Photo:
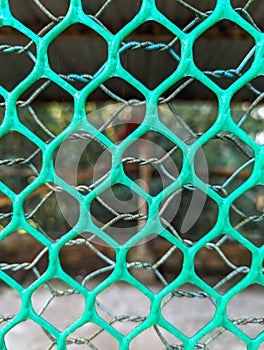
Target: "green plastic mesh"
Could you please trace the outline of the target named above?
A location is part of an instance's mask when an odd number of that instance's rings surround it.
[[[0,0],[1,26],[11,27],[26,36],[26,44],[16,45],[1,42],[1,54],[25,56],[33,63],[33,69],[10,90],[0,87],[3,120],[1,126],[2,149],[1,164],[3,173],[0,185],[1,199],[9,209],[1,213],[1,246],[19,241],[21,252],[27,244],[26,235],[34,239],[34,245],[28,247],[32,253],[30,261],[20,262],[16,251],[12,262],[1,257],[0,279],[19,294],[22,304],[15,314],[1,314],[0,349],[8,349],[9,334],[27,319],[39,326],[48,343],[47,349],[110,349],[114,346],[96,344],[96,339],[105,334],[116,340],[118,349],[142,349],[153,344],[136,346],[135,340],[150,330],[159,341],[160,349],[210,349],[218,339],[224,344],[225,333],[231,333],[248,349],[259,349],[264,340],[263,327],[254,339],[242,331],[245,325],[263,326],[263,318],[251,315],[236,318],[228,313],[230,300],[251,285],[264,286],[263,267],[264,250],[261,238],[253,239],[246,227],[250,223],[256,224],[263,220],[263,213],[245,213],[236,203],[246,193],[263,184],[263,147],[244,127],[255,107],[260,104],[264,94],[253,82],[263,74],[263,34],[250,13],[251,0],[238,7],[229,0],[218,0],[211,10],[203,11],[181,0],[174,1],[192,14],[192,19],[185,28],[180,28],[162,13],[154,0],[143,0],[138,13],[113,35],[101,21],[100,17],[114,1],[99,2],[98,10],[92,14],[85,13],[81,0],[71,0],[66,15],[57,17],[38,0],[33,1],[49,21],[37,34],[17,19],[11,11],[8,0]],[[107,61],[93,74],[61,73],[52,69],[49,59],[49,48],[57,37],[75,23],[80,23],[98,34],[107,44]],[[253,39],[253,46],[238,65],[229,69],[202,70],[196,64],[192,53],[197,41],[208,30],[223,20],[231,21]],[[141,167],[153,164],[166,174],[166,155],[161,159],[150,159],[142,154],[140,158],[124,156],[125,152],[134,142],[152,133],[172,145],[168,152],[170,156],[177,150],[182,154],[181,174],[170,179],[170,184],[157,193],[151,195],[127,173],[125,166],[135,164]],[[93,142],[111,155],[111,168],[95,183],[72,185],[56,172],[55,159],[59,148],[68,138],[77,142],[87,141],[91,148]],[[173,205],[173,199],[180,190],[203,193],[218,209],[206,212],[214,217],[215,223],[209,231],[199,233],[194,237],[182,234],[162,216],[166,208]],[[216,97],[218,109],[216,118],[207,130],[192,132],[176,113],[177,101],[171,101],[194,81],[198,81]],[[232,144],[231,158],[237,152],[243,154],[243,162],[219,185],[204,180],[196,172],[195,161],[197,153],[212,140]],[[139,50],[161,54],[167,51],[177,68],[151,90],[126,69],[120,58],[127,51],[133,51],[135,60]],[[52,82],[68,93],[74,102],[71,119],[59,125],[57,134],[50,130],[32,106],[34,101]],[[49,227],[50,233],[39,224],[36,216],[54,194],[63,193],[69,197],[73,208],[78,208],[78,218],[60,234],[60,224],[52,221]],[[64,248],[83,247],[104,264],[78,280],[74,278],[64,269],[61,252]],[[120,282],[124,282],[116,302],[132,304],[137,302],[124,297],[127,286],[139,293],[143,305],[148,305],[146,313],[135,311],[131,315],[119,314],[100,301],[100,294]],[[117,185],[131,189],[145,204],[144,210],[125,214],[117,211],[102,200],[101,195],[109,188]],[[138,106],[144,110],[143,120],[119,143],[102,131],[125,108]],[[99,87],[117,106],[113,118],[98,129],[87,117],[87,99]],[[203,308],[214,309],[213,315],[190,336],[180,329],[184,325],[172,323],[174,315],[185,310],[179,303],[191,302],[195,311],[200,302]],[[227,266],[228,274],[213,285],[196,272],[196,258],[203,250],[217,253],[213,256]],[[147,21],[154,21],[167,29],[173,37],[169,43],[125,40],[129,35]],[[83,305],[83,312],[75,319],[69,318],[66,328],[52,323],[53,315],[45,316],[53,301],[65,298],[62,305],[72,301]],[[143,99],[128,100],[116,94],[106,83],[113,77],[121,78],[142,94]],[[124,242],[120,242],[106,230],[112,225],[122,220],[127,223],[135,221],[138,229]],[[244,88],[251,92],[254,101],[243,107],[244,111],[239,121],[235,120],[231,105],[234,95]],[[175,116],[177,121],[192,139],[184,139],[178,135],[162,120],[159,107],[163,104]],[[93,200],[99,200],[101,206],[113,216],[100,228],[92,218]],[[170,280],[162,273],[162,266],[176,251],[180,272]],[[232,261],[225,246],[228,241],[241,248],[237,254],[253,256],[249,265]],[[19,169],[14,181],[26,175],[28,183],[21,182],[20,191],[13,190],[4,171],[6,167]],[[166,242],[166,249],[156,261],[151,261],[151,238],[153,234],[160,239],[156,245]],[[132,248],[147,239],[147,246],[138,259],[128,258]],[[162,287],[152,290],[144,280],[151,272]],[[26,285],[14,276],[32,271],[35,279]],[[46,292],[42,295],[43,303],[39,309],[32,300],[42,286]],[[87,283],[102,274],[101,281],[91,287]],[[125,334],[117,324],[133,324]],[[26,114],[36,123],[32,129],[26,123]],[[235,224],[230,218],[230,211],[235,212],[239,219]],[[44,257],[48,265],[42,270],[37,266]],[[78,330],[90,325],[95,326],[78,336]],[[24,144],[28,144],[28,155],[21,153]],[[166,308],[173,311],[169,318],[164,311]],[[50,125],[57,122],[55,116]],[[170,306],[176,299],[178,304]],[[221,87],[223,79],[227,84]],[[238,185],[232,186],[238,178]],[[65,312],[64,318],[71,317]],[[82,88],[74,84],[83,84]]]

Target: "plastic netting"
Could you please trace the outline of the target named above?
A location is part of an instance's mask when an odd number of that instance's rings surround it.
[[[8,343],[13,331],[26,322],[37,335],[34,327],[39,324],[41,333],[46,339],[47,349],[76,349],[80,348],[103,349],[141,349],[152,344],[137,345],[136,340],[150,330],[159,341],[160,349],[215,349],[218,339],[223,343],[226,333],[231,334],[249,349],[259,349],[264,341],[263,323],[264,309],[261,316],[233,317],[228,311],[231,300],[251,285],[263,286],[263,227],[259,226],[263,219],[263,132],[261,135],[261,112],[255,116],[263,98],[263,93],[255,82],[263,73],[263,34],[250,9],[257,1],[237,1],[219,0],[207,10],[181,0],[175,1],[175,5],[183,7],[191,19],[186,26],[180,27],[165,15],[155,0],[143,0],[134,17],[113,35],[101,18],[115,0],[98,1],[95,8],[78,0],[71,0],[65,15],[57,16],[40,1],[34,0],[35,4],[46,17],[48,23],[36,33],[17,19],[9,0],[0,0],[1,27],[13,28],[27,39],[23,44],[6,43],[2,36],[0,50],[2,54],[27,58],[33,65],[29,73],[8,90],[1,86],[1,184],[1,249],[7,248],[8,256],[1,252],[0,279],[20,295],[21,305],[14,313],[1,313],[0,349],[9,349]],[[107,59],[95,73],[60,72],[53,68],[49,49],[58,36],[76,23],[90,29],[107,43]],[[227,69],[201,69],[194,58],[194,48],[199,37],[222,21],[229,21],[252,39],[252,46],[239,63]],[[124,68],[124,55],[132,51],[134,61],[141,50],[161,55],[166,53],[175,64],[175,69],[152,89]],[[181,104],[176,98],[194,82],[199,82],[217,99],[217,108],[206,107],[202,112],[212,124],[194,131],[181,115]],[[203,221],[215,221],[209,229],[188,232],[192,225],[185,221],[185,229],[181,230],[167,213],[168,209],[176,207],[183,192],[195,199],[191,210],[198,210],[198,218],[206,201],[211,201]],[[105,157],[99,164],[111,164],[85,180],[80,174],[78,181],[67,175],[65,163],[75,170],[76,163],[66,163],[70,153],[76,156],[76,148],[88,149],[87,163],[95,156],[95,164],[102,153]],[[213,179],[204,175],[207,165],[206,144],[216,141],[215,163],[221,157],[240,159],[237,168]],[[172,39],[168,42],[135,41],[126,38],[140,26],[149,22],[159,24],[171,33]],[[181,321],[175,323],[176,314],[184,313],[185,302],[191,302],[193,309],[200,313],[205,307],[209,319],[201,323],[193,334],[183,331]],[[73,103],[66,102],[61,109],[57,106],[42,108],[33,104],[52,84],[67,93]],[[217,266],[225,266],[225,275],[215,282],[200,274],[197,257],[205,252],[206,260],[212,254]],[[162,185],[148,191],[132,175],[136,168],[145,181],[149,178],[151,165],[163,176]],[[132,99],[127,99],[115,92],[107,82],[114,77],[120,78],[134,88],[138,95]],[[120,197],[135,196],[137,205],[125,211],[115,207],[105,193],[110,189]],[[82,253],[89,262],[89,271],[82,270],[75,279],[67,268],[63,252],[67,252],[70,266]],[[110,109],[104,104],[102,113],[86,102],[96,89],[102,90],[108,100],[116,101]],[[249,91],[252,97],[236,115],[232,106],[233,97],[243,89]],[[56,299],[62,299],[61,324],[54,324],[55,312],[51,307]],[[63,308],[72,301],[73,308],[83,307],[81,313],[74,320]],[[108,306],[112,296],[106,292],[121,282],[121,295]],[[242,330],[248,325],[261,327],[254,339]],[[257,137],[247,124],[253,115],[258,120]],[[153,154],[149,149],[160,142],[164,143],[165,152]],[[117,307],[122,303],[131,304],[131,314],[123,314]],[[21,261],[20,255],[26,247],[30,252],[30,261]],[[171,278],[162,267],[172,258]],[[20,277],[30,272],[32,281],[23,284]],[[140,139],[139,153],[135,155],[130,149]],[[154,278],[156,287],[150,288],[148,281]],[[230,253],[230,247],[237,252],[239,260]],[[42,303],[40,307],[36,301],[39,290]],[[126,294],[127,287],[135,291],[135,295]],[[107,343],[96,342],[103,335]],[[125,114],[127,110],[130,118],[128,124]],[[256,237],[253,228],[248,224],[256,225]],[[168,159],[174,163],[169,169]],[[122,325],[129,325],[124,333]],[[232,145],[226,150],[222,145]],[[177,164],[178,174],[173,170]],[[101,302],[103,292],[106,300]],[[251,204],[255,211],[248,210]],[[196,159],[202,149],[201,158]],[[35,349],[40,348],[36,340]]]

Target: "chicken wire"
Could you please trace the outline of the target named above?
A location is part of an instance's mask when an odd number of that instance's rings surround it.
[[[253,82],[262,75],[263,49],[263,35],[250,10],[255,1],[250,0],[239,7],[227,0],[218,0],[213,10],[203,11],[183,0],[174,1],[193,14],[193,20],[181,29],[160,12],[154,0],[143,0],[139,12],[114,35],[99,19],[114,0],[100,2],[95,13],[87,15],[80,0],[71,0],[66,15],[57,17],[39,0],[33,1],[47,18],[49,23],[36,34],[18,20],[10,10],[9,0],[1,0],[1,26],[12,27],[25,35],[29,41],[23,46],[1,43],[0,49],[3,54],[27,55],[34,64],[33,70],[10,91],[1,86],[0,91],[3,98],[1,106],[4,111],[1,134],[6,146],[2,148],[1,168],[21,169],[15,180],[24,176],[29,183],[21,183],[22,191],[16,191],[3,180],[0,184],[5,209],[1,214],[1,238],[2,244],[15,233],[18,241],[26,234],[34,238],[31,262],[7,262],[2,258],[0,279],[19,294],[23,305],[17,314],[1,314],[1,349],[8,349],[6,339],[13,329],[28,319],[40,326],[50,343],[48,349],[71,349],[72,344],[83,348],[100,349],[95,340],[103,333],[117,339],[120,349],[129,349],[134,339],[149,329],[153,329],[160,341],[160,349],[208,349],[228,331],[244,342],[248,349],[259,349],[264,340],[263,330],[254,339],[243,332],[243,327],[249,324],[263,326],[263,318],[252,315],[234,318],[227,311],[230,300],[251,285],[263,286],[263,249],[261,237],[254,239],[247,229],[248,223],[259,224],[263,219],[262,209],[257,213],[249,214],[236,205],[237,200],[250,190],[262,187],[263,145],[249,136],[250,131],[242,129],[255,109],[262,103],[263,93]],[[75,23],[81,23],[101,36],[108,44],[108,59],[95,74],[61,74],[50,67],[48,49],[51,44],[62,32]],[[254,44],[237,67],[221,70],[200,70],[195,63],[192,50],[199,37],[209,29],[225,19],[231,21],[252,37]],[[111,157],[111,167],[89,183],[67,183],[61,174],[57,174],[55,157],[66,139],[82,147],[82,142],[91,147],[93,142]],[[213,228],[196,236],[182,234],[164,214],[168,208],[175,205],[177,195],[183,190],[192,194],[198,191],[216,203],[218,213]],[[177,96],[196,79],[216,95],[219,113],[211,127],[203,132],[193,132],[177,112]],[[119,56],[130,50],[143,50],[161,53],[166,51],[177,64],[177,69],[153,89],[149,89],[124,68]],[[243,162],[220,184],[215,184],[196,173],[195,156],[211,139],[230,144],[236,152],[243,155]],[[75,102],[72,118],[57,135],[47,127],[34,108],[34,101],[53,83],[68,92]],[[190,337],[183,333],[162,311],[175,299],[196,301],[207,300],[215,309],[213,317]],[[121,281],[125,282],[143,295],[151,303],[147,314],[121,315],[100,302],[100,293]],[[67,194],[71,212],[77,207],[75,222],[69,222],[66,231],[60,234],[51,231],[47,233],[38,220],[37,215],[53,195],[57,197],[60,212],[64,204],[62,194]],[[85,299],[84,313],[62,330],[44,317],[45,312],[52,307],[52,301],[57,298],[69,297],[79,295]],[[105,264],[75,279],[66,272],[61,261],[61,251],[66,247],[82,247]],[[124,166],[136,164],[141,169],[152,164],[170,183],[153,196],[130,177]],[[215,251],[229,272],[216,283],[211,284],[198,274],[195,267],[196,257],[201,250]],[[97,87],[116,103],[108,120],[96,128],[87,115],[85,104],[88,97]],[[101,194],[118,184],[131,189],[144,205],[129,212],[118,211],[105,201]],[[128,35],[147,21],[155,21],[170,31],[174,37],[169,43],[126,41]],[[158,139],[151,139],[153,132],[169,141],[170,147],[162,157],[148,157],[148,150],[141,156],[125,156],[126,150],[138,140],[146,138],[154,144]],[[139,108],[144,117],[138,122],[131,118],[132,129],[117,142],[105,132],[127,107],[133,109]],[[126,99],[112,91],[105,82],[112,77],[120,77],[143,94],[144,99]],[[238,121],[234,120],[231,105],[232,97],[244,87],[255,96]],[[184,258],[178,275],[170,280],[161,268],[177,250]],[[252,259],[249,265],[234,263],[225,247],[228,241],[243,247],[239,254],[250,252]],[[121,242],[107,230],[119,222],[126,224],[135,223],[127,240]],[[150,259],[152,234],[170,244],[157,260]],[[178,177],[166,169],[166,160],[178,151],[182,154],[182,164]],[[91,213],[94,200],[112,216],[101,225],[97,225]],[[180,136],[164,124],[161,117],[162,105],[180,126]],[[49,295],[42,308],[37,309],[31,300],[36,292],[43,287]],[[22,272],[34,272],[34,281],[25,286],[15,275]],[[98,328],[86,336],[78,336],[77,330],[91,323]],[[35,124],[35,130],[26,125],[19,113],[23,109]],[[148,273],[161,284],[160,290],[153,291],[148,284]],[[140,259],[127,258],[133,246],[142,249]],[[17,155],[26,142],[30,142],[29,153],[26,157]],[[20,141],[19,147],[8,149],[14,140],[7,138],[15,133]],[[116,324],[132,324],[134,328],[123,334]],[[43,257],[48,257],[47,266],[41,270],[38,265]],[[229,219],[233,210],[239,219],[235,224]],[[227,88],[220,87],[223,79],[232,81]],[[64,283],[65,289],[52,282],[57,279]],[[23,93],[32,86],[30,94],[22,99]],[[89,284],[91,280],[101,277],[99,283]],[[75,88],[75,83],[85,84],[82,89]],[[180,52],[174,48],[178,42],[181,46]],[[125,226],[119,226],[117,232],[123,232]],[[238,178],[242,179],[237,185],[233,185]],[[189,282],[193,288],[184,288]],[[234,280],[233,286],[229,288],[229,283]],[[39,136],[39,129],[45,136]],[[252,199],[262,200],[260,196]]]

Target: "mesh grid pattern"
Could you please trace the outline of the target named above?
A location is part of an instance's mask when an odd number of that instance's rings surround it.
[[[0,263],[0,279],[21,295],[22,309],[15,315],[0,315],[1,332],[0,348],[6,350],[6,339],[13,328],[26,320],[31,320],[40,326],[49,341],[48,349],[70,349],[74,345],[84,348],[99,349],[94,341],[104,332],[118,341],[119,349],[128,349],[135,338],[152,328],[160,340],[161,349],[210,349],[218,337],[229,331],[244,342],[248,349],[258,349],[264,341],[264,331],[253,340],[243,332],[243,325],[252,324],[263,325],[263,317],[254,316],[233,318],[226,312],[230,299],[254,283],[263,286],[263,245],[250,240],[250,236],[241,234],[241,229],[251,222],[261,222],[264,214],[248,215],[235,206],[236,200],[249,190],[263,183],[263,146],[255,142],[243,129],[251,111],[261,102],[264,93],[254,86],[254,79],[263,75],[263,34],[252,18],[249,11],[253,1],[249,0],[243,7],[236,8],[227,0],[218,0],[213,10],[204,12],[181,0],[176,1],[193,14],[193,20],[184,28],[180,28],[159,11],[154,0],[143,0],[139,12],[122,28],[114,36],[101,21],[100,17],[113,1],[108,0],[92,15],[87,15],[80,0],[71,0],[66,16],[56,17],[38,0],[33,1],[48,18],[49,23],[36,34],[15,18],[10,10],[8,0],[0,0],[1,26],[9,26],[22,33],[28,40],[24,46],[1,44],[0,51],[6,54],[15,53],[28,56],[35,68],[10,91],[1,86],[0,93],[5,100],[1,104],[5,117],[1,126],[1,138],[7,142],[12,142],[7,137],[14,135],[19,138],[21,147],[25,142],[30,144],[30,154],[18,156],[20,149],[14,149],[12,156],[4,151],[0,165],[6,167],[20,166],[32,180],[17,194],[3,180],[0,184],[2,196],[11,209],[1,213],[2,226],[1,237],[2,243],[15,232],[21,233],[26,232],[35,239],[31,262]],[[48,54],[49,46],[62,32],[76,22],[90,28],[106,41],[108,49],[108,59],[95,74],[59,74],[51,68]],[[183,157],[182,168],[178,177],[172,179],[170,184],[156,195],[151,195],[133,181],[124,170],[126,164],[137,164],[142,167],[153,164],[163,169],[167,155],[160,159],[124,157],[125,150],[138,139],[150,132],[155,132],[168,140],[173,145],[167,154],[180,150]],[[200,70],[194,62],[193,47],[200,36],[223,19],[233,22],[251,36],[255,43],[237,67],[223,70]],[[183,127],[194,141],[190,143],[177,135],[160,120],[159,105],[166,105],[173,113],[175,106],[172,102],[182,90],[191,84],[194,80],[199,81],[216,96],[218,103],[218,116],[208,131],[193,133],[184,122]],[[56,173],[54,167],[54,153],[67,138],[78,141],[85,140],[96,141],[99,146],[110,153],[112,158],[111,170],[96,182],[72,186]],[[196,239],[182,236],[162,215],[171,204],[177,192],[183,188],[190,192],[198,190],[204,193],[217,205],[218,215],[214,227]],[[195,172],[195,156],[200,149],[213,139],[232,143],[235,149],[245,157],[243,163],[220,185],[205,183]],[[175,62],[176,69],[151,91],[123,67],[119,57],[128,50],[167,52]],[[73,117],[56,136],[38,116],[31,104],[52,82],[69,93],[74,101]],[[162,310],[174,300],[206,300],[214,307],[215,312],[211,319],[189,338],[167,319]],[[51,197],[60,192],[66,193],[79,210],[76,222],[64,232],[51,237],[38,223],[36,215]],[[120,315],[99,301],[96,296],[122,280],[138,291],[151,304],[147,314]],[[62,267],[60,252],[65,248],[77,247],[82,246],[101,260],[104,266],[84,276],[81,281],[73,279]],[[123,109],[130,106],[145,106],[143,121],[118,145],[100,132],[117,117]],[[123,214],[114,210],[100,199],[102,193],[117,183],[129,188],[146,203],[147,211]],[[50,322],[43,316],[56,298],[70,298],[78,295],[85,304],[83,313],[63,330]],[[118,107],[111,120],[97,128],[87,120],[85,105],[88,97],[97,88],[103,90],[109,98],[117,102]],[[229,269],[229,274],[212,286],[199,277],[195,269],[195,257],[203,249],[216,252],[220,259]],[[154,262],[127,259],[130,249],[154,233],[169,244],[165,253]],[[168,43],[161,43],[126,41],[126,37],[146,21],[155,21],[171,32],[174,38]],[[105,83],[112,77],[119,77],[130,84],[144,96],[144,100],[126,100],[111,90]],[[121,244],[106,233],[109,227],[121,220],[137,222],[138,230],[129,240]],[[255,97],[238,122],[234,121],[230,105],[234,95],[245,86]],[[233,263],[224,247],[228,240],[236,242],[252,255],[251,265],[247,266]],[[172,281],[168,281],[161,271],[162,266],[177,250],[184,256],[181,272]],[[92,204],[95,199],[99,199],[100,204],[114,216],[101,227],[96,226],[90,214]],[[148,288],[132,271],[152,271],[163,286],[155,292]],[[43,285],[48,293],[47,301],[38,311],[31,302],[32,297]],[[35,278],[29,286],[24,286],[14,278],[14,274],[23,271],[33,271]],[[24,124],[18,111],[24,108],[37,125],[34,131]],[[87,337],[74,336],[74,331],[91,323],[98,327]],[[125,335],[114,326],[118,323],[131,323],[137,326]],[[250,168],[250,174],[236,188],[232,188],[233,181]],[[244,277],[223,293],[220,289],[241,273]],[[108,273],[106,278],[92,288],[87,285],[90,279]],[[45,256],[49,258],[45,271],[38,270],[38,263]],[[31,207],[27,205],[39,190],[42,194],[41,199]],[[240,219],[234,226],[230,220],[230,210],[235,210]],[[110,256],[95,243],[99,241],[105,246],[112,248]],[[22,94],[31,87],[35,87],[28,98],[22,99]],[[230,79],[231,83],[225,88],[220,88],[222,79]],[[55,278],[60,280],[66,288],[61,288],[52,282]],[[85,83],[82,89],[75,88],[73,83]],[[163,94],[176,84],[176,88],[167,96]],[[40,129],[46,137],[40,137],[36,129]],[[192,288],[181,288],[187,283],[192,283]],[[181,47],[180,51],[174,48],[178,42]],[[88,238],[82,233],[86,231],[90,232]],[[175,336],[173,341],[167,334]],[[38,87],[34,84],[40,80]]]

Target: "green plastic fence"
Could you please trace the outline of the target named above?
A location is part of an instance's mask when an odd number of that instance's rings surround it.
[[[34,1],[53,23],[42,33],[36,34],[14,17],[10,10],[8,0],[0,0],[1,26],[9,26],[23,33],[29,40],[29,44],[24,47],[1,45],[0,50],[5,53],[22,52],[30,57],[35,64],[31,73],[10,92],[0,86],[0,93],[4,99],[5,114],[1,129],[1,138],[11,131],[17,131],[37,146],[43,152],[42,168],[32,183],[18,194],[2,182],[0,189],[13,203],[12,221],[0,232],[1,241],[17,230],[24,230],[45,247],[31,264],[1,264],[0,278],[20,294],[22,306],[18,314],[8,318],[2,316],[0,320],[4,325],[0,332],[0,349],[7,350],[5,340],[9,332],[24,320],[31,319],[43,328],[51,341],[50,348],[67,349],[73,344],[96,349],[92,339],[74,338],[71,334],[80,327],[91,322],[118,340],[121,350],[129,349],[132,341],[144,331],[153,327],[161,340],[161,348],[172,349],[208,349],[215,338],[228,330],[245,343],[248,349],[259,349],[264,340],[263,330],[254,340],[247,335],[237,326],[249,323],[263,325],[263,318],[231,319],[226,312],[227,306],[233,297],[252,284],[264,285],[263,267],[264,247],[257,245],[238,231],[248,221],[261,220],[262,216],[244,218],[243,222],[235,228],[230,222],[229,214],[234,202],[248,190],[258,185],[263,185],[263,146],[256,143],[242,128],[248,114],[238,124],[233,120],[230,108],[232,97],[246,85],[256,94],[255,106],[263,96],[250,82],[263,74],[263,34],[246,11],[253,1],[238,9],[232,6],[229,0],[218,0],[212,11],[202,12],[186,2],[178,0],[179,4],[194,13],[194,22],[185,30],[180,29],[159,11],[154,0],[143,0],[139,12],[121,29],[115,34],[110,33],[95,16],[88,16],[83,10],[81,0],[71,0],[67,15],[57,18],[38,1]],[[132,85],[144,95],[146,107],[144,119],[138,128],[119,144],[114,143],[87,121],[85,106],[87,97],[111,77],[120,77]],[[160,120],[158,108],[162,94],[184,77],[198,80],[214,93],[218,102],[218,114],[214,124],[191,144],[186,143],[176,135]],[[179,177],[157,195],[152,196],[128,177],[123,168],[123,153],[134,141],[150,131],[155,131],[168,139],[183,152],[183,165]],[[54,82],[71,94],[74,100],[74,115],[69,125],[49,142],[45,142],[26,126],[18,116],[17,107],[21,94],[42,77]],[[53,154],[70,135],[85,131],[112,153],[112,169],[97,186],[90,187],[89,193],[84,193],[67,183],[54,172]],[[94,76],[76,75],[58,75],[50,66],[47,51],[53,40],[74,23],[81,23],[97,33],[108,43],[108,60]],[[240,168],[238,173],[253,163],[253,170],[249,178],[227,195],[221,195],[219,188],[204,183],[194,172],[194,159],[197,151],[210,140],[218,136],[224,130],[229,136],[241,149],[242,141],[252,152],[249,160]],[[122,184],[130,188],[147,202],[148,208],[146,224],[124,244],[120,244],[95,225],[90,214],[90,206],[93,200],[108,188],[116,184]],[[215,226],[196,242],[185,240],[165,226],[159,216],[161,203],[184,186],[190,189],[195,188],[207,194],[218,205],[218,217]],[[194,63],[193,48],[196,41],[205,31],[224,19],[231,21],[248,33],[254,40],[255,46],[236,69],[202,72]],[[126,258],[130,248],[153,233],[158,234],[183,253],[183,266],[179,276],[155,293],[132,275]],[[53,240],[31,223],[24,211],[24,203],[29,195],[46,183],[54,184],[77,200],[80,210],[78,222],[60,238]],[[81,294],[85,300],[85,310],[82,316],[63,331],[59,330],[37,313],[31,304],[31,296],[39,287],[57,277],[71,287],[60,295]],[[154,89],[150,90],[124,69],[120,61],[120,53],[139,47],[149,50],[167,50],[178,64],[177,69]],[[97,295],[117,281],[125,281],[145,295],[151,303],[149,314],[144,317],[117,317],[109,312],[113,322],[107,322],[98,315],[95,302]],[[85,283],[79,283],[63,270],[60,261],[60,250],[66,245],[86,244],[107,262],[111,274],[93,289],[86,288]],[[173,298],[207,298],[215,304],[215,313],[212,319],[192,336],[188,337],[163,317],[162,308]],[[202,280],[195,271],[194,260],[198,252],[205,246],[214,248],[235,274],[242,271],[246,276],[223,294]],[[124,43],[126,37],[146,21],[155,21],[169,30],[181,43],[180,55],[173,51],[170,45],[132,42]],[[227,259],[221,249],[221,244],[230,236],[252,253],[252,266],[237,268]],[[36,263],[48,250],[49,262],[46,271],[41,275],[35,270],[37,279],[26,288],[9,275],[7,270],[34,269]],[[114,249],[116,256],[115,262],[98,251],[89,240],[78,238],[81,233],[87,230]],[[125,336],[112,326],[117,321],[127,321],[138,322],[137,326]],[[191,283],[199,288],[200,292],[183,292],[179,288],[186,283]],[[234,79],[228,88],[223,89],[218,85],[217,78]],[[139,268],[152,270],[158,275],[158,264],[138,264]],[[171,344],[162,333],[161,328],[177,338],[178,343]],[[87,83],[81,90],[75,88],[70,81],[79,81]],[[11,165],[22,160],[8,161],[3,160],[1,165]],[[31,41],[36,45],[36,55],[31,52]],[[60,294],[50,288],[51,299]],[[223,237],[215,244],[208,244],[219,236]],[[112,1],[106,1],[101,11]],[[233,174],[229,182],[238,174]],[[248,70],[243,69],[250,63]],[[209,333],[209,339],[203,339]]]

